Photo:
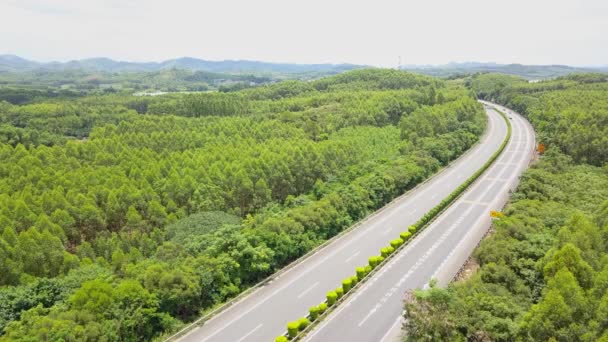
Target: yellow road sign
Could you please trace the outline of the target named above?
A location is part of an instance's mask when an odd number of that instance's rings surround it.
[[[498,211],[490,211],[490,216],[494,218],[500,218],[504,216],[504,214]]]

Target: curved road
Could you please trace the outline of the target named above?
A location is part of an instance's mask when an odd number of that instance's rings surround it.
[[[510,193],[516,186],[520,176],[527,167],[534,154],[535,140],[534,132],[526,120],[508,109],[497,106],[510,117],[512,128],[512,136],[505,150],[490,168],[453,204],[428,227],[411,243],[398,254],[324,321],[306,337],[305,341],[397,341],[400,333],[403,295],[407,290],[425,287],[432,278],[437,279],[440,285],[446,285],[452,280],[491,225],[490,210],[500,210],[505,205]],[[495,111],[487,108],[489,115],[493,116]]]
[[[442,172],[366,219],[362,224],[337,239],[232,306],[182,337],[180,341],[215,342],[271,341],[285,331],[287,322],[307,315],[308,308],[323,301],[326,293],[340,285],[342,279],[352,275],[357,266],[366,265],[369,256],[378,254],[380,249],[407,227],[436,205],[485,163],[501,144],[507,132],[506,124],[500,115],[490,109],[487,130],[480,143]],[[369,325],[357,327],[360,320],[352,321],[338,310],[331,316],[331,320],[313,332],[315,341],[340,341],[344,340],[377,341],[378,331],[381,338],[401,313],[400,295],[407,287],[403,284],[392,299],[396,305],[393,311],[381,310],[384,314],[369,318]],[[448,229],[445,223],[436,228],[430,227],[422,234],[403,252],[411,256],[415,246],[426,246]],[[459,232],[446,236],[445,242],[435,251],[432,259],[442,261],[458,242],[455,236],[461,236],[465,230],[458,228]],[[513,141],[519,141],[531,135],[524,130],[525,123],[517,116],[513,129]],[[455,215],[461,217],[463,210],[475,215],[486,214],[488,209],[471,204],[453,206],[459,210]],[[491,196],[502,192],[494,186],[496,181],[487,179],[484,184],[494,190],[483,194],[480,200],[489,201]],[[421,280],[417,282],[407,281],[408,287],[415,287],[423,285],[429,276],[411,277]],[[503,156],[513,156],[513,165],[518,162],[520,153],[506,150]],[[369,308],[360,299],[356,305],[366,315]],[[376,321],[385,316],[385,311],[392,317],[376,327]],[[510,173],[519,174],[519,167],[504,165]],[[502,178],[510,177],[505,173],[497,174],[497,170],[489,170],[492,175]],[[366,289],[366,295],[380,292]],[[409,256],[405,260],[412,260],[419,257]],[[467,257],[472,247],[464,253]],[[430,264],[427,272],[433,272]],[[509,150],[515,149],[511,144]],[[355,306],[351,305],[350,312]]]

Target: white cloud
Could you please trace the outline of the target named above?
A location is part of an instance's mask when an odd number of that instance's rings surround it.
[[[608,64],[608,3],[603,0],[514,0],[510,1],[480,0],[433,0],[421,1],[401,0],[351,1],[339,0],[224,0],[220,1],[156,0],[5,0],[0,6],[0,53],[11,53],[42,60],[62,60],[100,56],[130,60],[160,60],[182,56],[190,56],[211,59],[248,59],[310,63],[325,62],[347,62],[391,66],[397,64],[397,56],[401,55],[403,63],[441,63],[470,60],[525,63],[530,64]]]

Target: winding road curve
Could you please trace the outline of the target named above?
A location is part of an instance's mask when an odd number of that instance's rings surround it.
[[[357,266],[366,265],[368,257],[378,254],[379,250],[441,201],[484,164],[499,147],[507,133],[507,127],[502,117],[495,110],[487,109],[488,119],[487,129],[479,144],[440,173],[371,216],[358,226],[302,261],[219,314],[179,338],[183,342],[268,342],[284,332],[288,322],[306,315],[310,307],[324,301],[326,293],[340,285],[342,279],[352,275]],[[445,284],[451,280],[490,225],[489,210],[501,208],[508,198],[509,189],[515,188],[519,176],[527,166],[533,152],[534,136],[530,125],[518,115],[512,114],[512,138],[506,149],[496,162],[469,191],[447,210],[406,248],[313,331],[306,338],[312,341],[378,341],[389,338],[398,332],[402,301],[401,296],[408,289],[422,287],[433,277]]]
[[[491,219],[488,213],[492,210],[501,210],[507,201],[510,193],[517,185],[520,176],[527,167],[534,154],[535,138],[533,130],[527,121],[517,114],[503,107],[496,106],[510,117],[512,128],[512,136],[505,150],[490,168],[453,204],[428,227],[409,245],[396,256],[304,339],[304,341],[375,341],[386,342],[399,340],[400,333],[403,295],[406,290],[425,287],[432,278],[437,279],[439,285],[446,285],[452,280],[490,226]],[[494,115],[494,110],[486,109],[489,115]]]

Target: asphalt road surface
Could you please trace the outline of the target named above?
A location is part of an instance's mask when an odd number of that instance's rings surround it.
[[[366,265],[368,257],[379,254],[379,250],[441,201],[484,164],[499,147],[507,133],[506,123],[498,113],[488,109],[488,126],[485,134],[474,148],[432,179],[394,201],[368,218],[364,223],[331,243],[210,320],[181,337],[180,341],[213,342],[271,341],[286,330],[286,324],[307,314],[309,308],[322,302],[327,292],[339,286],[344,278],[353,275],[357,266]],[[315,341],[378,341],[389,329],[401,312],[401,295],[406,289],[424,285],[437,270],[450,269],[458,270],[474,246],[460,242],[477,217],[488,216],[489,207],[472,202],[484,203],[506,194],[505,179],[516,179],[527,163],[523,159],[525,149],[531,149],[532,134],[520,117],[513,116],[513,140],[497,167],[501,170],[492,169],[483,180],[483,186],[476,186],[466,197],[471,203],[460,201],[439,220],[438,224],[428,228],[393,262],[389,272],[378,275],[376,281],[370,281],[357,299],[350,300],[346,311],[337,310],[330,320],[310,335]],[[387,291],[392,291],[392,295],[385,304],[381,301]],[[382,307],[367,317],[369,312],[381,302]],[[444,261],[449,256],[460,262]],[[445,276],[438,272],[440,278],[450,276],[448,271]],[[400,280],[405,274],[410,274],[406,279]]]
[[[314,330],[306,337],[305,341],[382,341],[386,342],[398,340],[401,321],[403,295],[408,289],[424,288],[431,279],[437,279],[440,285],[445,285],[452,280],[492,223],[489,211],[501,209],[508,199],[510,191],[516,187],[520,175],[527,167],[534,153],[535,141],[534,131],[525,119],[509,110],[502,108],[512,123],[512,136],[505,150],[492,166],[462,196],[405,248],[367,282]],[[487,110],[490,116],[494,116],[493,110]]]

